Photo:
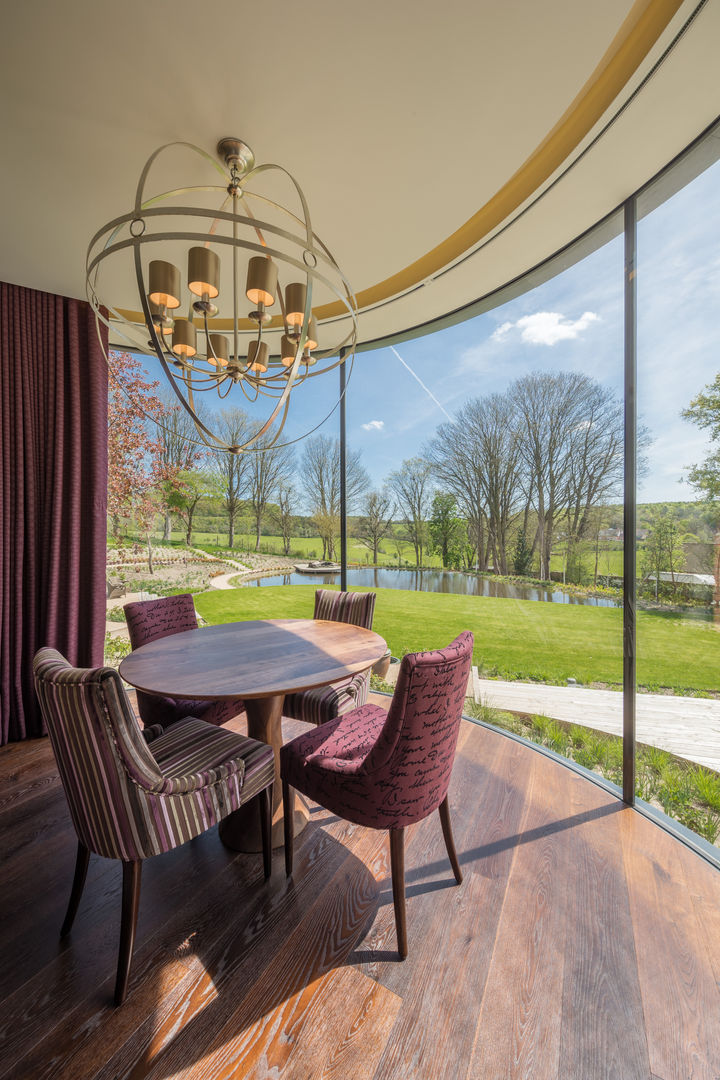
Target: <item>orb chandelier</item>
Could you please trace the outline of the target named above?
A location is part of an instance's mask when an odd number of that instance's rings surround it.
[[[281,439],[292,395],[312,392],[313,380],[344,363],[351,372],[357,335],[357,307],[354,293],[327,247],[313,232],[308,205],[300,186],[283,167],[271,164],[256,166],[252,150],[239,138],[224,138],[217,145],[218,160],[190,143],[169,143],[152,153],[140,176],[133,209],[102,226],[89,243],[86,267],[87,293],[98,322],[110,328],[113,341],[157,359],[178,400],[193,421],[197,444],[235,454],[298,441]],[[174,186],[155,194],[148,191],[149,175],[162,155],[172,186],[178,164],[167,170],[167,152],[194,154],[222,175],[222,183]],[[257,403],[263,412],[245,441],[232,445],[216,432],[216,407],[233,393],[230,403]],[[110,300],[133,271],[142,311],[126,310]],[[279,184],[289,185],[296,211],[276,202]],[[319,329],[313,311],[319,300],[334,317]],[[216,399],[209,409],[200,405],[203,392]],[[105,356],[113,373],[113,352],[108,349]],[[185,287],[179,264],[186,267]],[[337,407],[336,402],[317,428]]]

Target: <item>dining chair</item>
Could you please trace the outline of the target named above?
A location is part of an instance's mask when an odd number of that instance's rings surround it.
[[[132,602],[124,605],[131,645],[134,650],[154,640],[192,629],[197,629],[198,625],[192,594],[178,594],[153,600]],[[242,699],[210,701],[193,699],[178,699],[144,693],[137,690],[138,710],[143,723],[148,726],[159,724],[164,728],[189,715],[202,719],[207,723],[222,725],[245,711]]]
[[[117,671],[109,668],[75,669],[54,649],[42,648],[34,658],[35,685],[78,840],[76,866],[69,904],[61,931],[61,939],[70,932],[82,894],[91,853],[123,862],[121,931],[114,1003],[123,1003],[129,978],[139,903],[142,862],[195,838],[257,795],[261,819],[265,879],[271,872],[271,811],[275,760],[271,746],[187,716],[164,731],[159,725],[140,730]]]
[[[457,884],[463,881],[451,830],[448,791],[472,658],[473,634],[464,631],[447,648],[404,656],[389,711],[368,703],[292,740],[280,749],[280,764],[283,798],[286,873],[291,876],[293,865],[293,814],[295,789],[349,822],[389,831],[393,895],[398,949],[401,960],[407,956],[404,868],[404,829],[438,810],[447,851]]]
[[[365,703],[368,697],[370,681],[370,669],[346,678],[338,682],[291,694],[286,696],[283,711],[283,716],[319,725],[325,723]],[[372,629],[376,593],[339,592],[334,590],[318,589],[315,594],[314,619],[348,623],[368,629]]]

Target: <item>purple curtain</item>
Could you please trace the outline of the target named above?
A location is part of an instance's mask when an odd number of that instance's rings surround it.
[[[98,339],[93,312],[85,302],[0,283],[0,598],[0,744],[45,733],[33,686],[32,662],[36,649],[47,644],[57,648],[76,666],[94,666],[102,663],[105,620],[105,563],[107,484],[107,367]]]

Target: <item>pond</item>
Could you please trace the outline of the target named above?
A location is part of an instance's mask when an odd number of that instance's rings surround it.
[[[620,607],[621,602],[612,598],[578,596],[565,593],[558,587],[547,587],[521,583],[499,581],[467,572],[435,570],[411,570],[392,568],[375,568],[349,567],[348,572],[348,585],[369,588],[387,588],[540,601],[601,607]],[[320,585],[339,584],[340,574],[309,574],[293,572],[263,576],[243,583],[244,587],[303,584]]]

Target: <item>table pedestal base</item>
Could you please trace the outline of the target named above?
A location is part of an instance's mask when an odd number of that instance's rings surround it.
[[[273,794],[273,815],[271,841],[273,848],[282,847],[284,840],[282,798],[279,764],[279,752],[282,745],[281,719],[285,695],[276,695],[270,697],[246,700],[245,704],[247,713],[249,737],[268,743],[273,749],[275,760],[275,780]],[[219,834],[223,843],[234,850],[249,853],[260,852],[262,848],[260,821],[260,813],[256,800],[252,800],[223,820],[219,826]],[[299,834],[308,822],[310,816],[300,800],[296,796],[294,817],[295,837]]]

